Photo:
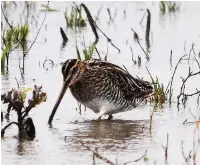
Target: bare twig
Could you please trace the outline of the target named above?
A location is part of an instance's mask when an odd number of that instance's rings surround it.
[[[183,145],[183,143],[185,142],[181,141],[182,155],[186,163],[189,163],[189,161],[191,157],[191,150],[189,153],[187,157],[186,157],[184,152]]]
[[[149,56],[148,55],[145,51],[141,45],[139,41],[139,38],[136,32],[131,28],[132,32],[133,30],[134,36],[134,37],[142,50],[146,56],[146,59],[149,60]]]
[[[88,20],[93,31],[95,35],[96,38],[95,45],[98,41],[99,37],[97,33],[96,28],[105,36],[110,44],[118,50],[119,53],[120,51],[120,49],[113,44],[111,39],[98,27],[96,23],[93,19],[88,9],[85,4],[82,3],[81,5],[84,9],[87,15],[88,19]]]
[[[133,162],[137,162],[144,158],[147,154],[148,148],[143,155],[137,159],[133,161],[129,161],[123,164],[124,165],[126,165]]]
[[[97,48],[96,47],[95,45],[95,49],[98,55],[100,60],[102,60],[99,52]]]
[[[172,86],[174,77],[178,66],[181,61],[187,54],[186,54],[182,56],[177,63],[174,70],[172,77],[170,81],[169,90],[170,94],[169,95],[169,102],[171,105],[172,93]],[[167,89],[166,90],[167,92]]]
[[[181,101],[179,101],[181,96],[183,96],[183,98],[184,104],[186,102],[187,98],[187,97],[191,96],[190,97],[195,95],[200,94],[200,90],[196,89],[196,92],[189,94],[185,94],[185,84],[189,78],[197,75],[200,75],[200,71],[195,73],[191,73],[193,72],[191,70],[189,66],[188,76],[184,79],[182,77],[182,83],[183,81],[181,88],[180,93],[177,97],[178,101],[177,102],[177,106],[179,109],[180,102]]]
[[[3,137],[5,133],[5,130],[13,124],[17,125],[18,129],[19,128],[19,124],[16,122],[12,122],[7,125],[2,129],[1,130],[1,137]]]
[[[172,49],[170,52],[170,64],[172,67]]]
[[[165,152],[165,159],[167,162],[168,156],[168,142],[169,136],[167,132],[167,140],[165,148],[163,145],[163,148]]]
[[[134,57],[133,52],[131,45],[130,48],[132,55],[132,60],[134,63],[135,64],[136,64],[136,60],[134,60],[134,59],[133,55]]]
[[[91,151],[96,157],[110,165],[114,165],[116,164],[106,158],[100,155],[97,151],[93,151],[90,147],[85,145],[82,141],[79,140],[79,141],[83,147],[84,146],[88,151]]]
[[[47,9],[49,4],[49,0],[46,6],[46,10],[44,16],[44,18],[40,27],[31,45],[27,51],[26,54],[28,54],[28,53],[34,44],[38,36],[43,25],[46,18]]]
[[[17,83],[18,89],[20,89],[20,88],[17,78],[15,76],[15,79]]]
[[[140,22],[141,27],[142,25],[142,23],[146,14],[146,13],[145,11]]]
[[[62,28],[61,26],[60,28],[60,32],[64,43],[65,43],[69,40],[68,39],[63,29]]]
[[[1,10],[6,21],[10,28],[13,29],[12,25],[11,25],[6,17],[4,12],[3,9],[2,4],[1,6]]]

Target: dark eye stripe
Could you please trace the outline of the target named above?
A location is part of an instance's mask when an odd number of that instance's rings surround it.
[[[63,64],[62,68],[62,72],[64,79],[66,78],[69,73],[70,69],[76,64],[77,60],[78,59],[70,59],[68,60]]]

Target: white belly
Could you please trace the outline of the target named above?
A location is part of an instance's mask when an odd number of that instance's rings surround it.
[[[83,102],[82,104],[87,107],[94,111],[96,113],[102,113],[106,115],[110,115],[121,112],[127,111],[129,109],[126,109],[122,108],[119,104],[115,104],[111,102],[107,101],[109,100],[96,99],[98,98],[94,99],[88,102]]]

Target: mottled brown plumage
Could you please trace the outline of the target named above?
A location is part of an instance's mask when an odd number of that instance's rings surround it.
[[[126,111],[136,107],[140,103],[153,93],[153,89],[149,82],[141,80],[142,79],[135,78],[126,71],[120,67],[114,64],[108,62],[102,61],[95,59],[82,61],[77,59],[70,59],[65,62],[62,67],[63,80],[64,82],[61,94],[55,106],[53,111],[57,111],[56,110],[68,86],[70,89],[72,94],[76,100],[92,110],[96,113],[99,113],[99,120],[102,115],[109,115],[111,119],[111,115],[120,112]]]

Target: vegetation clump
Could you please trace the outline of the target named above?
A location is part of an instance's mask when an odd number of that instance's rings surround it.
[[[5,126],[1,131],[1,137],[3,137],[5,133],[5,131],[9,126],[13,124],[17,125],[18,129],[18,137],[21,138],[34,138],[35,136],[35,128],[32,120],[30,117],[26,119],[26,118],[31,110],[35,107],[41,103],[46,101],[47,97],[46,93],[42,92],[42,86],[39,87],[35,85],[33,90],[32,91],[32,97],[31,99],[27,99],[27,92],[31,90],[31,88],[26,88],[19,90],[13,89],[2,95],[1,96],[1,101],[3,101],[3,104],[8,104],[7,112],[6,116],[9,118],[10,111],[13,110],[17,113],[18,120],[16,121],[18,122],[12,122]],[[29,104],[25,105],[26,101]]]
[[[160,4],[160,10],[164,15],[168,9],[168,12],[175,12],[179,10],[180,6],[181,5],[177,4],[177,2],[169,1],[161,1]]]
[[[68,10],[66,9],[65,13],[64,11],[64,16],[66,21],[67,27],[72,28],[81,27],[85,27],[86,25],[86,21],[87,20],[83,19],[81,9],[81,7],[73,7],[73,5],[70,13],[71,14],[68,14]]]
[[[4,70],[6,61],[7,61],[7,65],[8,67],[9,54],[14,50],[19,47],[20,47],[24,50],[26,49],[27,45],[27,39],[29,32],[29,25],[25,25],[21,26],[18,23],[18,26],[13,28],[13,27],[9,29],[3,31],[2,42],[2,48],[1,65],[1,69]]]

